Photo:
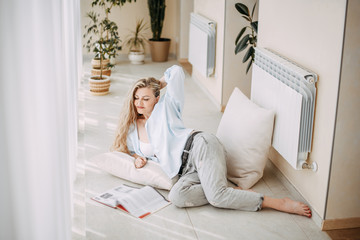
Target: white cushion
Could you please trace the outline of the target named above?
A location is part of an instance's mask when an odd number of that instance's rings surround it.
[[[251,101],[237,88],[235,88],[229,100],[223,115],[216,134],[219,139],[223,144],[227,153],[226,157],[228,173],[228,179],[243,189],[249,189],[263,176],[263,172],[268,156],[269,149],[271,144],[274,120],[274,112],[260,107]]]
[[[161,189],[170,190],[175,183],[178,179],[178,177],[174,177],[173,179],[170,179],[161,168],[158,163],[152,161],[148,161],[144,167],[139,169],[135,168],[134,163],[134,158],[127,154],[120,152],[107,152],[95,156],[90,159],[90,161],[97,165],[100,169],[120,178],[139,184],[152,186]]]

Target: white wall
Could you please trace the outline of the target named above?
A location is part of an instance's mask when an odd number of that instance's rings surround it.
[[[190,17],[190,13],[193,12],[194,5],[194,1],[192,0],[183,0],[181,1],[180,2],[180,26],[179,33],[180,31],[179,38],[179,50],[178,59],[187,59],[188,57],[189,39]]]
[[[335,219],[360,217],[360,173],[359,175],[360,163],[359,159],[360,153],[360,96],[360,83],[359,79],[360,73],[360,29],[359,25],[360,21],[360,1],[356,0],[348,0],[346,28],[342,66],[340,83],[339,96],[334,144],[328,200],[327,201],[327,209],[325,219]]]
[[[251,84],[251,68],[246,75],[246,69],[248,62],[242,64],[242,60],[247,50],[241,52],[236,55],[234,51],[235,47],[235,41],[238,34],[243,27],[248,26],[248,23],[236,9],[234,4],[240,1],[236,0],[227,0],[226,3],[225,25],[224,52],[224,62],[222,98],[222,105],[225,106],[231,94],[235,87],[238,87],[246,96],[250,98]],[[256,0],[248,0],[240,2],[244,4],[252,11],[253,6]],[[258,5],[256,8],[254,19],[255,21],[257,19]],[[251,32],[249,29],[247,33]]]
[[[318,74],[316,107],[312,151],[309,157],[311,161],[317,161],[319,168],[316,173],[304,170],[300,171],[294,170],[279,154],[272,150],[270,158],[280,170],[306,199],[320,216],[324,219],[325,208],[327,193],[333,138],[341,61],[346,3],[346,0],[306,0],[300,1],[272,0],[270,1],[260,1],[259,12],[259,25],[258,46],[272,49],[311,70]]]
[[[214,21],[217,23],[216,42],[216,54],[215,65],[215,73],[213,77],[205,77],[200,74],[196,69],[193,69],[192,77],[196,79],[203,86],[205,90],[213,101],[218,107],[220,110],[222,101],[222,90],[223,68],[224,37],[225,15],[225,0],[214,1],[200,0],[194,0],[194,12]]]
[[[135,29],[136,20],[143,18],[149,28],[145,31],[145,35],[152,39],[152,34],[150,26],[150,19],[148,7],[147,0],[137,0],[136,2],[126,3],[120,7],[114,7],[111,12],[109,16],[110,20],[116,22],[119,28],[119,35],[122,42],[130,32]],[[169,53],[170,57],[175,57],[177,53],[177,42],[179,33],[178,29],[179,13],[177,6],[179,0],[167,0],[166,3],[165,16],[162,34],[161,37],[168,38],[172,40]],[[86,17],[87,12],[96,10],[98,7],[91,8],[91,0],[81,0],[81,13],[82,31],[84,31],[84,27],[89,21]],[[127,55],[129,49],[124,45],[123,48],[119,53],[121,55]],[[147,54],[151,54],[147,43],[145,49]],[[83,54],[88,55],[86,49],[83,49]],[[93,53],[90,53],[92,58]],[[83,45],[85,42],[83,38]]]
[[[219,107],[219,109],[224,109],[231,94],[235,87],[237,87],[246,95],[250,98],[251,80],[251,68],[247,75],[246,72],[247,63],[242,63],[242,59],[246,51],[240,52],[236,56],[234,52],[235,46],[235,40],[238,34],[243,27],[248,25],[248,23],[235,8],[235,3],[240,2],[236,0],[216,1],[195,0],[194,7],[194,12],[198,13],[208,18],[217,22],[216,51],[216,60],[215,75],[214,77],[206,78],[200,75],[195,69],[193,73],[193,77],[198,80]],[[251,11],[256,0],[247,0],[242,2],[247,5]],[[258,6],[257,6],[254,19],[257,19]]]

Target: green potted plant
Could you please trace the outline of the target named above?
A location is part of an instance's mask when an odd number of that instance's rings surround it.
[[[92,51],[95,55],[92,64],[93,68],[91,72],[91,76],[89,80],[90,90],[93,95],[104,95],[109,92],[110,82],[111,68],[113,65],[109,63],[111,58],[115,58],[118,50],[121,50],[119,34],[117,24],[109,19],[109,14],[111,13],[111,9],[115,6],[121,6],[127,2],[131,2],[133,0],[94,0],[90,3],[93,8],[97,6],[101,8],[104,14],[95,13],[94,11],[87,12],[87,17],[91,20],[85,27],[85,33],[83,36],[88,42],[83,46],[87,48],[88,52]]]
[[[246,49],[247,49],[248,45],[249,47],[243,58],[242,62],[244,63],[250,59],[250,61],[247,67],[246,72],[247,74],[251,66],[254,61],[255,53],[255,48],[257,43],[257,39],[258,21],[254,21],[254,11],[256,6],[256,2],[253,7],[251,14],[247,6],[241,3],[237,3],[236,2],[235,7],[237,10],[242,16],[245,19],[249,22],[249,25],[242,28],[237,37],[235,41],[235,54],[237,54],[242,51]],[[244,35],[247,29],[250,29],[251,33],[249,35],[249,33]]]
[[[149,39],[152,61],[157,62],[163,62],[168,60],[169,49],[171,40],[168,38],[161,38],[162,29],[165,15],[165,10],[166,6],[165,4],[165,0],[148,0],[148,5],[151,23],[151,29],[154,36],[150,39]]]
[[[142,64],[144,63],[145,55],[145,43],[147,40],[146,36],[144,35],[144,31],[148,29],[143,19],[136,21],[136,25],[135,30],[130,33],[127,37],[125,41],[126,46],[130,47],[129,48],[129,52],[128,57],[132,64]]]
[[[108,39],[106,39],[106,31],[109,27],[109,23],[106,19],[100,20],[99,17],[101,15],[94,12],[90,12],[86,15],[91,21],[88,26],[86,24],[87,31],[84,35],[84,37],[88,37],[88,41],[85,45],[89,52],[91,50],[95,53],[95,57],[92,60],[92,65],[91,76],[89,79],[90,92],[94,95],[104,95],[109,92],[110,84],[110,75],[111,73],[109,59],[107,58],[112,50],[108,43]]]

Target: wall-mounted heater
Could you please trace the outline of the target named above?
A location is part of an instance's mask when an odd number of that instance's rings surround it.
[[[252,74],[251,97],[252,101],[261,106],[268,109],[273,109],[276,113],[272,145],[291,165],[294,169],[301,169],[307,166],[306,160],[311,149],[316,91],[315,84],[317,80],[317,75],[305,69],[268,49],[256,48],[255,53],[255,64],[253,64]]]
[[[189,48],[189,52],[188,57],[189,61],[196,70],[200,72],[203,76],[207,77],[211,76],[214,72],[215,66],[215,51],[216,29],[216,23],[198,14],[191,13],[190,17]]]

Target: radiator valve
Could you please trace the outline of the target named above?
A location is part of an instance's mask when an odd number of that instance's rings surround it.
[[[315,162],[313,162],[310,164],[306,162],[305,161],[302,165],[302,169],[310,169],[315,172],[317,171],[318,167],[317,163]]]

